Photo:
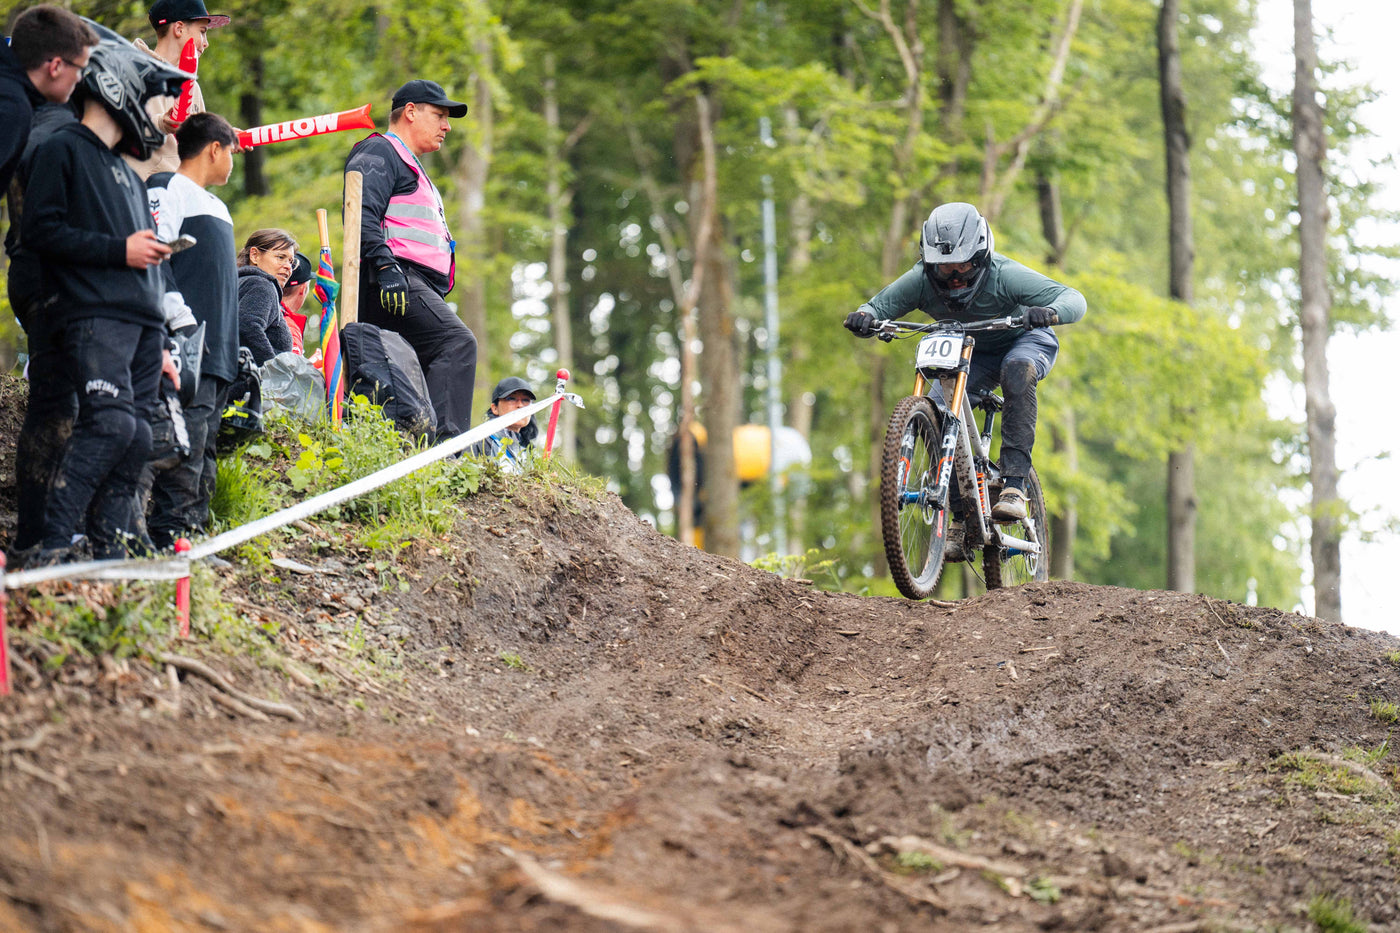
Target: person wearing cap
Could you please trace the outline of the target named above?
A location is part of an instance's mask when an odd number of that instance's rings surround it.
[[[292,348],[298,355],[305,355],[304,342],[304,333],[308,316],[300,311],[310,290],[313,272],[310,260],[302,253],[296,251],[293,269],[282,289],[281,311],[292,341]]]
[[[209,45],[208,31],[228,25],[231,21],[228,15],[208,13],[202,0],[157,0],[148,10],[148,19],[157,36],[156,46],[152,49],[139,37],[132,44],[170,65],[178,67],[182,52],[187,41],[194,39],[196,56],[201,56]],[[147,107],[152,119],[166,131],[165,142],[147,159],[126,158],[143,180],[159,172],[174,172],[179,168],[180,159],[174,133],[178,127],[173,120],[173,111],[179,96],[160,96],[149,99]],[[192,82],[191,104],[187,116],[206,111],[205,104],[198,80]]]
[[[508,473],[523,473],[533,443],[539,431],[534,415],[529,415],[509,424],[472,447],[472,452],[478,456],[496,459]],[[506,377],[493,388],[491,403],[486,414],[487,420],[512,413],[535,402],[536,396],[529,383],[519,377]]]
[[[147,197],[158,237],[167,243],[183,235],[196,241],[162,265],[166,285],[165,308],[168,326],[187,339],[194,339],[203,324],[203,346],[198,373],[184,373],[183,420],[190,452],[188,458],[155,470],[150,487],[148,531],[156,549],[170,549],[179,537],[191,535],[206,528],[217,474],[216,445],[221,415],[237,371],[239,300],[233,221],[223,201],[208,189],[226,184],[231,175],[238,134],[223,117],[208,112],[191,115],[175,133],[181,162],[178,172],[153,174],[147,182]],[[181,415],[172,410],[171,421]]]
[[[394,94],[388,132],[373,134],[354,145],[344,168],[363,175],[363,203],[361,217],[361,267],[359,321],[400,333],[414,348],[423,371],[438,424],[438,438],[445,439],[465,432],[470,425],[477,352],[476,338],[445,301],[454,284],[455,245],[447,224],[443,201],[419,159],[439,149],[453,119],[465,115],[468,105],[449,99],[440,84],[422,79],[407,82]]]

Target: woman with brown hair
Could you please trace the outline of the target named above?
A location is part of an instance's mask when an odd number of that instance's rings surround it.
[[[239,268],[239,343],[250,350],[256,363],[260,366],[278,353],[293,350],[293,342],[282,313],[281,304],[282,290],[296,264],[297,243],[290,233],[277,227],[254,231],[236,257]]]

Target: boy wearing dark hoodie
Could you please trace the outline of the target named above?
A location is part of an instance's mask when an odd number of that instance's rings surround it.
[[[118,155],[118,150],[145,156],[159,135],[143,109],[150,94],[177,89],[187,75],[144,56],[122,40],[106,38],[95,49],[74,97],[82,110],[82,122],[61,127],[35,152],[36,163],[46,168],[29,179],[21,238],[42,262],[45,309],[57,329],[57,341],[78,393],[79,413],[58,469],[44,519],[39,563],[66,559],[75,530],[85,516],[94,558],[105,559],[150,550],[137,520],[136,490],[151,444],[150,418],[163,368],[178,380],[169,356],[159,265],[171,252],[155,235],[142,181]]]

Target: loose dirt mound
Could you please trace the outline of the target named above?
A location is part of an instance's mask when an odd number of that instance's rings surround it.
[[[17,695],[0,704],[0,930],[753,931],[1304,928],[1320,894],[1345,898],[1374,929],[1400,929],[1397,761],[1383,704],[1400,700],[1400,640],[1196,596],[1053,583],[1002,591],[952,606],[826,593],[683,547],[649,529],[611,496],[595,501],[529,483],[501,495],[474,496],[450,540],[420,543],[407,573],[318,551],[325,529],[311,523],[287,554],[316,572],[239,568],[199,587],[207,600],[216,582],[239,610],[264,621],[287,661],[280,668],[189,648],[246,693],[295,706],[301,722],[233,709],[205,679],[135,660],[46,665],[48,651],[21,636]],[[55,587],[61,599],[95,598],[93,589]],[[22,596],[15,625],[33,624]]]

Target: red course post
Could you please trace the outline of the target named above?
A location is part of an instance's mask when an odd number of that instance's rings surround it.
[[[561,406],[563,401],[562,396],[553,403],[548,424],[545,448],[545,458],[549,458],[551,454]],[[557,373],[556,394],[562,395],[570,375],[568,369],[559,369]]]
[[[6,556],[0,550],[0,696],[7,696],[11,693],[10,678],[10,667],[7,636],[6,616],[8,592],[3,583],[3,577],[6,571]]]
[[[190,579],[188,569],[185,574],[176,581],[176,600],[177,619],[179,623],[179,638],[189,638],[190,616]],[[182,537],[177,540],[173,549],[178,556],[188,553],[192,547],[188,539]]]

